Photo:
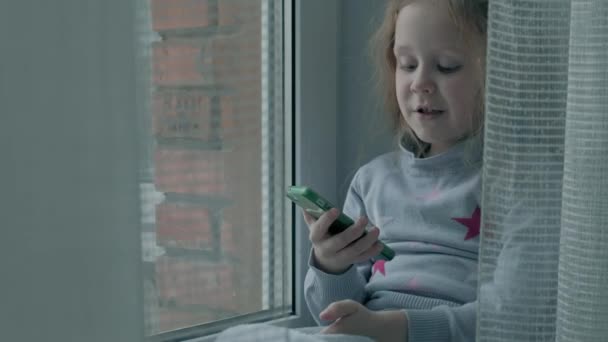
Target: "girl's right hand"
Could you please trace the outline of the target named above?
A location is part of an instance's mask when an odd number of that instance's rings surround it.
[[[379,230],[376,226],[369,230],[365,236],[361,237],[365,232],[366,226],[368,222],[365,217],[360,217],[355,224],[346,229],[342,232],[333,236],[328,233],[329,228],[339,215],[339,211],[335,208],[325,213],[317,220],[305,211],[302,210],[305,221],[309,228],[309,238],[313,246],[313,255],[317,267],[326,273],[337,274],[342,273],[355,263],[363,262],[379,254],[382,250],[382,246],[378,240]]]

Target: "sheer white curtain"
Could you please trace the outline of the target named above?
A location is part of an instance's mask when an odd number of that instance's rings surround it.
[[[608,0],[490,0],[489,21],[483,199],[483,232],[480,255],[480,287],[477,341],[608,341],[608,194],[608,121]]]

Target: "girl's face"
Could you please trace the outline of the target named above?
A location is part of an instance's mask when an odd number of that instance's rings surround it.
[[[476,37],[468,45],[464,42],[461,32],[450,16],[447,1],[426,1],[417,1],[402,8],[397,18],[394,49],[396,60],[395,76],[397,101],[403,118],[419,139],[432,145],[429,155],[434,155],[445,151],[477,128],[475,123],[481,114],[480,101],[482,94],[482,38]]]

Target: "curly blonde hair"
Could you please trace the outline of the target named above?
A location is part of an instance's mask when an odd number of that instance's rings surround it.
[[[416,154],[421,157],[429,150],[430,144],[423,142],[416,137],[403,118],[398,105],[395,84],[395,73],[397,62],[393,51],[395,39],[395,33],[397,20],[400,10],[406,6],[417,1],[431,1],[429,0],[388,0],[382,23],[373,36],[370,43],[371,51],[376,67],[376,86],[383,100],[384,107],[389,116],[391,128],[398,142],[404,138],[408,138],[417,145]],[[474,37],[480,37],[485,42],[487,36],[488,0],[439,0],[447,1],[450,14],[455,23],[460,30],[465,43],[470,44]],[[483,125],[483,115],[480,115],[474,127],[474,133],[479,133]],[[480,93],[478,104],[479,113],[483,113],[483,97]],[[485,86],[482,80],[479,91],[482,92]],[[485,61],[485,47],[484,54],[483,58]]]

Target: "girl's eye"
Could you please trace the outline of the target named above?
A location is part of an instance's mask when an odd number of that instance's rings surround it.
[[[437,68],[441,73],[449,74],[458,71],[461,67],[460,65],[448,66],[443,66],[439,64],[438,63]]]
[[[401,64],[399,68],[405,71],[414,71],[416,69],[417,65],[413,64]]]
[[[416,69],[417,65],[416,61],[411,58],[409,58],[402,56],[397,56],[397,60],[398,68],[404,71],[413,71]]]

